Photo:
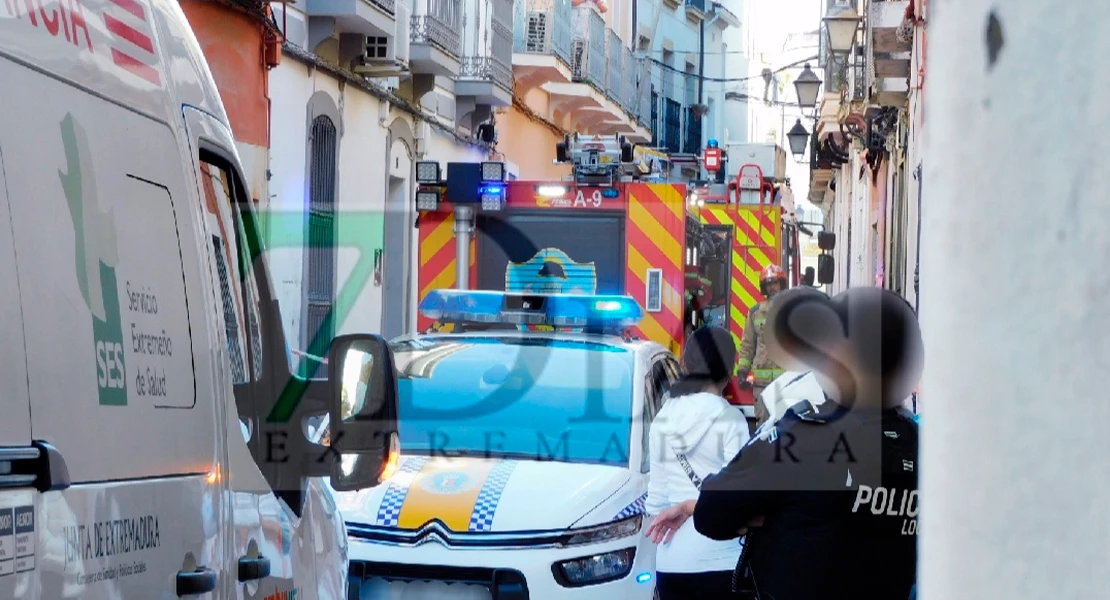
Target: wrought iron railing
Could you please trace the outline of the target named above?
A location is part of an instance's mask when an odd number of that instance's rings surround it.
[[[860,45],[856,47],[852,63],[852,100],[866,100],[869,96],[869,84],[867,54],[867,49],[865,45]]]
[[[606,45],[607,53],[606,68],[607,74],[606,95],[615,102],[623,106],[622,89],[622,74],[621,67],[623,66],[621,53],[622,41],[614,30],[606,29]]]
[[[395,15],[395,0],[370,0],[371,3],[377,6],[386,12],[392,15]]]
[[[604,92],[606,84],[606,28],[604,20],[589,2],[575,8],[574,25],[575,35],[572,60],[572,76],[575,81],[591,83],[596,89]]]
[[[667,97],[663,102],[663,136],[664,140],[663,145],[669,152],[674,153],[680,152],[681,144],[682,126],[681,128],[682,107],[680,103]]]
[[[637,59],[636,73],[640,74],[641,80],[639,85],[640,103],[640,122],[645,125],[652,123],[652,116],[657,109],[655,108],[654,95],[650,66],[645,67],[645,65],[649,65],[647,57]]]
[[[510,23],[505,23],[495,18],[491,23],[491,70],[493,77],[493,81],[509,91],[513,89],[512,63],[513,43],[513,36]]]
[[[620,64],[622,83],[620,103],[633,119],[638,119],[640,114],[639,99],[640,98],[637,87],[638,73],[636,63],[630,48],[622,45]]]
[[[569,68],[572,63],[571,57],[574,39],[574,32],[572,28],[572,12],[570,0],[516,0],[514,23],[514,53],[553,54],[564,62]]]
[[[411,19],[411,43],[433,45],[455,58],[459,57],[461,50],[461,38],[459,33],[462,29],[461,10],[461,0],[429,0],[428,13],[423,15],[414,15]]]
[[[513,79],[511,65],[503,60],[495,57],[472,57],[464,57],[461,63],[459,79],[464,79],[488,81],[494,83],[511,92],[513,87]]]

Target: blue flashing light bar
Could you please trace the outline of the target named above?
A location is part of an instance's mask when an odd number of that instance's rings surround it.
[[[540,294],[522,294],[487,291],[459,290],[432,290],[419,305],[420,313],[427,318],[442,322],[465,322],[485,324],[546,325],[558,328],[578,328],[616,331],[639,324],[644,316],[643,310],[635,300],[629,296],[607,295]]]

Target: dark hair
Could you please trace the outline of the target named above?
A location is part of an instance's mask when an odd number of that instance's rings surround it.
[[[729,331],[721,327],[707,326],[694,331],[686,341],[683,357],[686,373],[670,387],[669,393],[672,398],[704,391],[707,386],[724,384],[732,375],[736,364],[737,351],[734,338]]]

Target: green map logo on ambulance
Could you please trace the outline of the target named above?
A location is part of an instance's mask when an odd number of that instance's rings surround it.
[[[59,170],[59,177],[65,193],[75,232],[75,267],[78,284],[92,320],[94,342],[92,359],[95,360],[100,405],[127,405],[127,396],[121,313],[115,268],[119,263],[114,216],[111,210],[102,210],[99,205],[91,163],[91,155],[85,131],[70,113],[60,123],[66,158],[66,171]]]

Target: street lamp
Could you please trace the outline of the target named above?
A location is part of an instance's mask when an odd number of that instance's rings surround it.
[[[806,63],[801,75],[794,81],[799,105],[805,108],[815,108],[822,83],[821,79],[811,70],[810,64]]]
[[[810,134],[802,124],[800,119],[797,119],[795,124],[787,134],[789,144],[796,161],[800,161],[802,157],[805,153],[807,144],[809,140]]]
[[[848,53],[853,47],[858,26],[861,20],[860,16],[851,8],[834,16],[827,16],[823,18],[827,30],[830,50],[836,53]]]

